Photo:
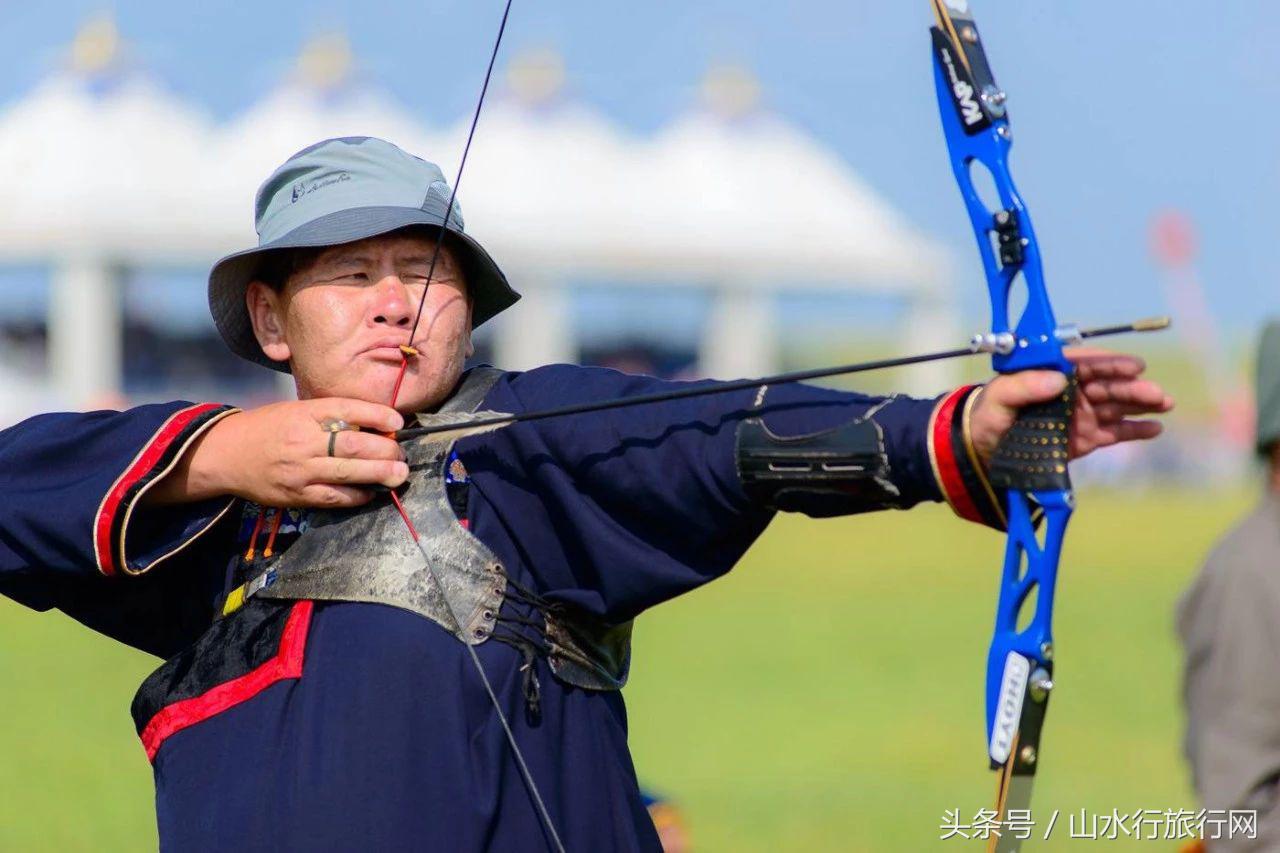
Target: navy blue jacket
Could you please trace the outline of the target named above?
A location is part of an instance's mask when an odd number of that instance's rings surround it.
[[[181,851],[237,849],[519,851],[550,849],[486,695],[459,642],[442,628],[407,611],[373,604],[264,602],[236,628],[217,618],[254,513],[232,499],[162,509],[141,501],[203,431],[236,411],[227,406],[174,403],[116,412],[40,415],[0,434],[0,592],[36,609],[57,608],[99,632],[171,661],[137,721],[155,774],[161,847]],[[621,622],[728,572],[765,528],[773,513],[749,499],[736,471],[735,431],[756,394],[746,391],[519,425],[461,441],[456,449],[471,479],[464,513],[471,531],[499,556],[513,580],[552,601],[572,602],[610,622]],[[489,641],[477,649],[569,851],[659,850],[627,749],[627,715],[620,693],[584,691],[559,683],[540,659],[541,714],[527,715],[516,649]],[[761,413],[768,428],[782,436],[814,432],[875,412],[899,506],[947,498],[962,516],[981,520],[992,511],[962,429],[971,388],[930,400],[871,397],[804,386],[770,388]],[[502,377],[481,408],[514,412],[661,390],[672,383],[600,369],[554,366]]]

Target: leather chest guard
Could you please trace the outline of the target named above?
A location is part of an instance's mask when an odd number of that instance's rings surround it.
[[[422,556],[409,537],[393,505],[379,500],[355,510],[313,512],[308,529],[280,556],[274,567],[276,580],[256,595],[275,600],[311,600],[380,603],[414,612],[443,627],[464,643],[478,645],[492,637],[511,583],[497,555],[459,523],[446,493],[445,471],[456,436],[446,433],[421,437],[404,444],[411,477],[401,499],[427,550],[433,555],[435,570],[463,624],[457,625]],[[540,600],[535,594],[520,596],[542,614],[546,626],[535,648],[549,659],[553,674],[570,685],[595,690],[617,690],[625,683],[629,666],[632,622],[611,626],[586,611]],[[455,394],[434,414],[418,414],[420,424],[459,422],[469,413],[479,417],[495,413],[474,411],[503,373],[489,366],[469,370]]]

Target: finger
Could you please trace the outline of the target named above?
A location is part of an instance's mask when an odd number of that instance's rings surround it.
[[[1163,431],[1163,424],[1155,420],[1139,419],[1130,419],[1089,430],[1073,436],[1070,454],[1073,459],[1086,455],[1094,450],[1129,441],[1147,441],[1158,437]]]
[[[391,488],[399,487],[409,476],[409,466],[403,461],[354,459],[348,458],[326,458],[314,459],[309,467],[309,481],[314,484],[345,485],[371,485],[378,484]]]
[[[358,459],[403,461],[406,457],[400,443],[384,435],[368,432],[343,431],[336,434],[334,456],[341,458],[354,458]],[[325,439],[326,449],[321,455],[328,456],[327,447],[328,435]]]
[[[1093,402],[1118,401],[1156,403],[1168,397],[1160,385],[1150,380],[1134,379],[1097,379],[1082,385],[1082,391],[1087,399]]]
[[[1087,450],[1100,447],[1104,447],[1123,442],[1157,438],[1163,431],[1163,425],[1160,421],[1145,419],[1126,419],[1094,428],[1076,436],[1077,449]]]
[[[1089,402],[1096,405],[1111,402],[1147,406],[1153,411],[1167,411],[1172,408],[1173,400],[1160,385],[1149,380],[1134,380],[1094,380],[1082,386],[1082,393]]]
[[[311,401],[311,409],[318,425],[327,420],[342,420],[353,426],[363,427],[376,432],[385,433],[401,429],[404,424],[403,417],[395,409],[381,404],[350,398],[325,398]]]
[[[1149,406],[1109,402],[1092,406],[1092,413],[1095,420],[1101,424],[1113,424],[1128,418],[1162,413],[1162,410],[1154,410]]]
[[[1147,366],[1145,360],[1140,357],[1098,350],[1072,350],[1067,352],[1068,358],[1075,364],[1078,379],[1082,383],[1099,379],[1113,379],[1136,378],[1144,372]]]
[[[1122,442],[1154,439],[1163,432],[1164,426],[1159,421],[1143,419],[1129,419],[1107,428],[1113,437],[1115,442]]]
[[[325,484],[312,484],[302,489],[294,505],[304,508],[330,509],[359,507],[373,500],[374,495],[371,491],[354,487]]]

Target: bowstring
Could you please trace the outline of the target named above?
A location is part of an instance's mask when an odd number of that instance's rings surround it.
[[[488,63],[476,107],[473,113],[459,164],[447,203],[442,225],[430,258],[425,285],[416,310],[414,320],[409,330],[407,345],[409,350],[401,349],[402,362],[392,395],[390,406],[395,407],[411,354],[417,354],[413,343],[425,309],[425,303],[455,206],[458,192],[483,106],[485,101],[511,9],[512,0],[506,0],[502,17]]]
[[[431,557],[397,493],[392,490],[389,495],[424,560],[432,581],[440,592],[462,642],[491,703],[520,772],[554,849],[560,853],[566,852],[547,807],[490,680],[474,647],[466,640],[461,618],[440,580]],[[446,208],[440,231],[430,258],[426,280],[408,336],[407,346],[401,348],[402,361],[391,396],[390,407],[395,408],[411,356],[419,355],[413,343],[425,309],[425,303],[456,202],[458,191],[492,76],[511,10],[512,0],[506,0],[500,23],[490,56]]]

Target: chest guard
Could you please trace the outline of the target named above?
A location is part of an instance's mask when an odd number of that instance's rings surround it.
[[[548,659],[553,673],[570,685],[593,690],[619,690],[625,682],[629,666],[632,622],[611,626],[584,610],[544,599],[511,583],[498,556],[460,524],[446,492],[446,470],[455,438],[447,433],[420,437],[404,445],[410,471],[409,486],[400,497],[434,563],[435,571],[462,623],[456,626],[446,602],[393,506],[381,500],[356,509],[313,513],[309,527],[273,564],[274,579],[255,593],[260,597],[279,600],[311,600],[379,603],[414,612],[440,625],[464,643],[478,645],[492,638]],[[503,372],[488,366],[469,370],[458,390],[434,415],[418,415],[421,424],[453,422],[462,415],[474,412]],[[510,596],[540,613],[543,626],[531,626],[528,617],[507,618],[502,609]],[[504,630],[506,621],[521,626],[525,632]]]

